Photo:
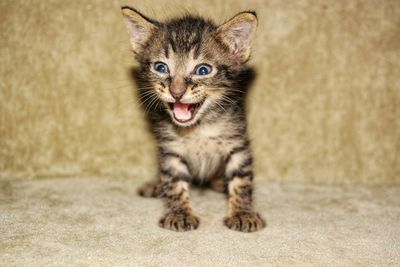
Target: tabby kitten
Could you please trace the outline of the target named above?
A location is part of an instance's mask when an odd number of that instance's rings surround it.
[[[247,68],[245,64],[250,56],[250,44],[256,30],[257,20],[254,12],[242,12],[220,26],[199,17],[187,16],[162,23],[146,17],[131,7],[123,7],[122,12],[126,22],[135,58],[141,64],[137,74],[140,81],[142,102],[147,105],[159,151],[159,174],[157,179],[142,186],[139,190],[140,195],[147,197],[162,197],[166,199],[167,210],[160,220],[159,225],[164,228],[177,231],[185,231],[195,229],[199,226],[199,219],[192,209],[188,192],[190,183],[208,184],[214,189],[227,194],[229,203],[227,215],[224,219],[224,224],[231,229],[246,232],[252,232],[265,228],[265,221],[252,207],[252,160],[246,126],[246,119],[243,104],[244,93],[240,86]]]

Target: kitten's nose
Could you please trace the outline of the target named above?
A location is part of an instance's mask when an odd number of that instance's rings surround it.
[[[176,91],[172,91],[171,89],[171,94],[173,97],[174,98],[177,100],[179,100],[184,94],[186,90]]]
[[[170,86],[170,92],[173,97],[177,100],[179,100],[185,93],[187,89],[185,81],[182,79],[174,78],[171,83]]]

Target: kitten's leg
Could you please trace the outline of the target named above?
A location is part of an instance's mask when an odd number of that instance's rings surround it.
[[[252,203],[252,182],[253,178],[252,167],[252,161],[250,151],[245,147],[239,147],[232,150],[228,158],[226,169],[226,177],[228,185],[228,213],[224,220],[225,225],[229,228],[234,230],[246,232],[252,232],[260,230],[266,226],[264,219],[260,215],[260,214],[254,211]]]
[[[158,180],[155,180],[147,182],[141,186],[139,187],[138,191],[137,191],[140,196],[145,197],[155,197],[153,198],[161,197],[162,189],[162,184],[160,179],[156,179]]]
[[[188,188],[189,190],[189,172],[185,163],[179,156],[173,156],[169,155],[168,157],[164,157],[161,167],[162,195],[166,200],[167,211],[159,221],[159,225],[164,228],[177,231],[186,231],[196,229],[199,224],[199,219],[193,212],[190,202]]]

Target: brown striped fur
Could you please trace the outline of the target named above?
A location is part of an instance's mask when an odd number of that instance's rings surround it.
[[[244,105],[245,90],[243,85],[249,81],[252,72],[246,66],[250,51],[250,43],[255,31],[257,20],[254,12],[239,13],[227,22],[219,26],[198,17],[186,16],[161,23],[146,17],[130,7],[123,7],[122,11],[127,24],[135,57],[141,65],[137,76],[140,86],[140,98],[151,120],[159,151],[159,175],[157,179],[146,184],[139,189],[139,194],[146,197],[163,197],[166,201],[167,211],[159,222],[160,226],[170,230],[183,231],[195,229],[199,226],[199,220],[192,210],[189,195],[189,183],[208,185],[219,192],[225,192],[228,197],[228,213],[224,220],[225,225],[231,229],[247,232],[257,231],[265,227],[265,222],[252,206],[252,157],[248,138]],[[183,122],[174,118],[172,104],[177,101],[196,105],[190,121]],[[213,71],[203,77],[196,75],[195,70],[199,64],[208,64]],[[157,61],[168,65],[168,73],[160,73],[154,68]]]

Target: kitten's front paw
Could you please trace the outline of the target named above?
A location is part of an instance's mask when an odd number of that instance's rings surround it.
[[[159,226],[170,230],[179,231],[187,231],[197,229],[199,225],[199,218],[196,216],[192,214],[188,213],[177,213],[171,212],[166,214],[161,218],[159,222]]]
[[[224,220],[224,224],[229,228],[233,230],[245,232],[253,232],[258,231],[262,229],[266,226],[266,223],[264,219],[256,212],[239,212],[234,215],[230,217],[225,217]]]

